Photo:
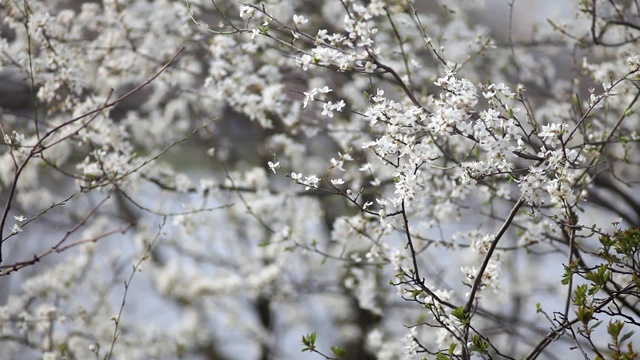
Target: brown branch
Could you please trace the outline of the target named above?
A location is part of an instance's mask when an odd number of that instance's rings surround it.
[[[482,277],[495,250],[499,241],[506,232],[506,231],[510,226],[517,213],[525,202],[525,198],[521,197],[511,210],[505,221],[493,240],[475,279],[465,308],[465,313],[470,313],[471,309],[473,305],[475,296],[479,289],[482,282]]]
[[[34,158],[44,150],[53,146],[67,139],[80,130],[88,125],[90,121],[85,123],[73,133],[59,139],[49,144],[44,144],[44,141],[61,129],[66,127],[80,120],[99,113],[108,108],[112,107],[145,87],[153,81],[170,66],[173,64],[185,48],[181,47],[177,52],[168,62],[151,77],[146,81],[118,98],[84,114],[67,121],[45,133],[32,148],[27,157],[17,169],[14,175],[12,184],[4,208],[2,218],[0,222],[0,265],[2,262],[2,254],[3,232],[10,209],[17,190],[18,180],[29,161]]]
[[[94,237],[78,240],[59,248],[60,243],[46,251],[39,254],[34,254],[32,259],[19,262],[9,265],[0,266],[0,277],[8,275],[13,272],[20,270],[28,266],[33,265],[38,262],[43,258],[53,253],[60,253],[79,245],[91,242],[95,243],[96,242],[111,235],[118,233],[124,233],[134,226],[134,224],[130,224],[105,232]]]

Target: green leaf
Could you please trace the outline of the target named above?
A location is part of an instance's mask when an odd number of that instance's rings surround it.
[[[620,337],[619,343],[622,343],[627,340],[636,333],[634,332],[636,331],[631,331],[627,333],[621,338]]]
[[[573,301],[574,305],[580,306],[585,305],[587,298],[587,292],[588,288],[586,284],[582,284],[577,286],[574,292],[574,299]]]
[[[456,318],[463,324],[465,324],[465,325],[470,323],[470,317],[468,313],[466,313],[464,307],[457,307],[457,308],[453,310],[451,314]]]
[[[303,334],[302,339],[302,344],[306,346],[302,349],[302,353],[303,352],[309,351],[310,352],[315,350],[316,334],[315,332],[312,333],[305,336]]]
[[[594,310],[593,307],[589,306],[579,306],[575,313],[579,321],[580,321],[586,326],[593,317]]]
[[[615,320],[617,321],[609,321],[609,326],[607,326],[607,331],[611,336],[614,340],[618,338],[619,335],[620,337],[620,332],[624,326],[623,322],[619,320]]]
[[[606,235],[602,235],[604,236],[600,236],[600,243],[605,247],[609,247],[615,243],[615,241],[608,236]]]
[[[335,355],[336,355],[338,359],[339,359],[343,358],[346,354],[346,350],[338,346],[332,346],[331,348],[331,352]]]
[[[568,265],[570,266],[562,266],[564,267],[564,271],[561,282],[564,285],[568,285],[574,272],[574,269],[572,265]]]
[[[473,351],[477,351],[481,353],[486,353],[489,348],[489,343],[485,341],[478,335],[473,335],[471,339],[472,346],[469,348]]]
[[[600,286],[604,286],[610,278],[611,274],[607,265],[602,265],[597,268],[596,272],[595,270],[586,274],[586,278],[591,281],[595,284]]]

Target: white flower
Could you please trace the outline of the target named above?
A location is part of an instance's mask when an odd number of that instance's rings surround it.
[[[305,54],[300,57],[301,58],[296,58],[296,66],[300,67],[304,70],[302,71],[306,71],[308,70],[308,66],[312,63],[313,59],[310,55],[306,54]]]
[[[278,162],[272,163],[274,162],[269,161],[268,164],[269,168],[274,174],[276,173],[276,169],[280,167],[280,163]]]
[[[325,40],[329,38],[328,31],[329,30],[323,29],[319,29],[315,39],[322,43],[323,41],[321,40]]]
[[[333,113],[331,105],[333,104],[330,102],[328,102],[323,105],[323,109],[321,114],[330,117],[328,118],[332,118],[333,117]]]
[[[325,85],[324,87],[320,88],[313,88],[308,91],[310,92],[304,92],[305,98],[303,102],[303,108],[307,107],[308,103],[314,101],[317,94],[326,94],[333,91],[332,89]],[[342,102],[342,106],[341,106],[339,111],[341,111],[342,107],[344,107],[344,102]],[[325,115],[324,111],[322,115]],[[330,118],[333,115],[331,114]],[[335,107],[337,104],[333,106]],[[328,110],[332,110],[334,109],[330,109]],[[327,106],[327,104],[324,105]]]
[[[256,10],[252,7],[248,6],[241,6],[240,9],[240,17],[243,18],[250,18],[254,15],[255,11]]]
[[[377,67],[377,65],[370,61],[367,61],[364,67],[364,71],[368,73],[370,73],[374,72]]]
[[[21,232],[23,231],[22,227],[18,224],[14,224],[12,228],[11,227],[11,232],[12,234],[16,234]]]
[[[300,181],[302,177],[302,173],[298,173],[292,172],[291,174],[291,178],[295,181]]]
[[[372,166],[371,164],[367,162],[368,163],[363,164],[358,170],[362,172],[371,172],[372,170]]]
[[[24,215],[20,215],[18,216],[14,216],[14,219],[19,222],[22,222],[26,220],[26,217],[22,216]]]
[[[344,162],[342,159],[338,159],[332,158],[331,161],[332,165],[331,168],[336,168],[340,170],[341,171],[346,171],[343,166],[344,166]]]
[[[340,99],[340,101],[336,103],[330,102],[326,102],[323,106],[323,110],[321,114],[329,117],[333,117],[333,110],[341,112],[345,105],[344,101]]]
[[[567,130],[568,126],[566,123],[559,124],[554,123],[545,125],[542,126],[542,131],[538,135],[549,145],[554,148],[561,143],[561,138],[563,133]]]
[[[317,176],[313,175],[306,177],[304,182],[307,186],[306,185],[305,190],[308,190],[312,188],[316,188],[318,187],[317,185],[320,180]]]
[[[308,21],[309,20],[304,17],[305,16],[293,14],[293,20],[296,26],[300,26],[306,24]]]
[[[305,108],[307,107],[309,102],[311,102],[315,100],[314,98],[317,93],[318,93],[318,89],[314,88],[315,89],[312,89],[308,92],[304,92],[305,98],[303,102],[303,108]]]
[[[344,184],[346,182],[342,179],[340,178],[338,179],[331,179],[331,184],[335,186]]]
[[[542,193],[543,185],[546,180],[545,171],[537,167],[529,167],[529,173],[521,179],[519,185],[518,185],[521,190],[522,194],[529,204],[537,204],[544,203],[544,199],[542,197]]]
[[[415,341],[417,334],[417,326],[413,326],[415,327],[411,327],[409,333],[406,334],[405,339],[406,342],[404,347],[405,353],[405,359],[413,359],[413,356],[416,355],[419,346],[416,340]]]

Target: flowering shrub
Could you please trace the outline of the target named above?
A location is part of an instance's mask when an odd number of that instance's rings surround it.
[[[39,357],[45,359],[125,358],[296,359],[302,358],[350,359],[593,358],[635,359],[633,331],[639,326],[640,216],[637,100],[640,96],[639,8],[635,1],[580,0],[571,22],[544,21],[525,37],[516,35],[515,13],[523,4],[513,1],[503,7],[509,21],[491,30],[475,17],[487,4],[464,1],[433,1],[429,6],[408,0],[332,1],[230,1],[106,0],[99,2],[10,0],[2,2],[0,74],[10,87],[2,93],[0,175],[2,206],[0,261],[0,336],[2,357]]]

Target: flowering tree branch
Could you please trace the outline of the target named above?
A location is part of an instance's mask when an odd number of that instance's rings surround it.
[[[6,195],[0,233],[2,250],[23,261],[0,265],[0,280],[21,279],[0,289],[0,339],[5,339],[7,356],[53,358],[172,358],[298,359],[300,354],[330,359],[416,359],[428,355],[439,359],[575,357],[634,358],[634,331],[639,327],[640,207],[637,197],[640,145],[635,112],[639,97],[638,4],[603,0],[580,1],[576,17],[537,19],[524,1],[489,5],[453,0],[428,2],[372,0],[310,1],[118,1],[73,3],[28,0],[7,2],[0,37],[0,78],[15,78],[30,95],[28,104],[11,103],[0,124],[6,151],[0,154],[0,190]],[[47,271],[20,271],[46,258]],[[504,26],[477,14],[508,17]],[[100,240],[122,232],[118,246]],[[41,238],[58,240],[42,249]],[[151,303],[157,316],[144,317]]]

